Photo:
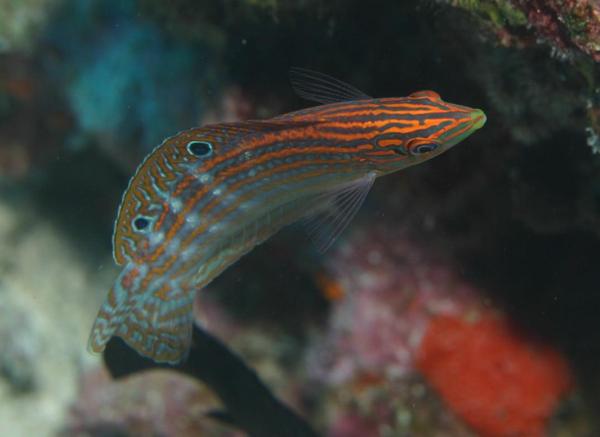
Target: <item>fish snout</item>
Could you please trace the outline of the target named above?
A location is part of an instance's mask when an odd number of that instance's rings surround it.
[[[482,110],[478,109],[474,109],[471,113],[470,115],[472,120],[472,127],[474,130],[479,129],[486,123],[487,118],[485,114]]]

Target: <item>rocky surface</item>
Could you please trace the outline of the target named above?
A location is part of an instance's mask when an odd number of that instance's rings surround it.
[[[235,431],[209,416],[222,408],[219,401],[207,388],[191,379],[168,371],[154,371],[144,372],[116,382],[111,380],[105,371],[98,369],[85,375],[77,401],[70,410],[69,425],[60,433],[65,436],[79,435],[94,436],[117,435],[140,436],[148,435],[185,436],[208,435],[218,437],[241,437],[242,433]]]
[[[2,349],[0,364],[0,396],[2,400],[0,411],[0,433],[4,435],[54,435],[63,425],[69,408],[78,389],[78,376],[85,369],[99,364],[98,357],[93,357],[86,352],[87,333],[95,310],[101,299],[101,289],[108,284],[114,272],[109,263],[104,268],[84,262],[80,253],[51,222],[31,213],[27,203],[5,201],[0,202],[0,239],[2,243],[0,294],[0,345]]]

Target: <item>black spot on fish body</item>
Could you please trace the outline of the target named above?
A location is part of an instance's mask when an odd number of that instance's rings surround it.
[[[150,220],[146,217],[142,216],[138,216],[133,220],[133,224],[134,230],[142,232],[146,230],[150,224]]]

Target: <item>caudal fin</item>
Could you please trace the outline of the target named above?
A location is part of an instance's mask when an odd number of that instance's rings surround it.
[[[183,291],[179,290],[160,294],[147,292],[142,294],[130,295],[126,293],[116,293],[113,286],[110,291],[98,314],[93,326],[88,342],[88,349],[92,352],[101,353],[112,336],[119,336],[131,347],[141,355],[152,359],[157,362],[163,362],[174,364],[181,362],[187,355],[191,341],[193,315],[192,311],[194,292],[190,290]]]

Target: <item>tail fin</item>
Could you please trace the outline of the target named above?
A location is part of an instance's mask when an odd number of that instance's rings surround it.
[[[115,291],[115,287],[119,287],[119,281],[112,287],[95,320],[88,342],[88,350],[97,353],[101,353],[112,336],[119,336],[141,355],[152,359],[157,362],[176,364],[185,359],[188,353],[191,341],[193,317],[192,309],[194,294],[194,290],[172,290],[167,293],[158,294],[154,292],[140,293],[134,295],[123,290]]]

